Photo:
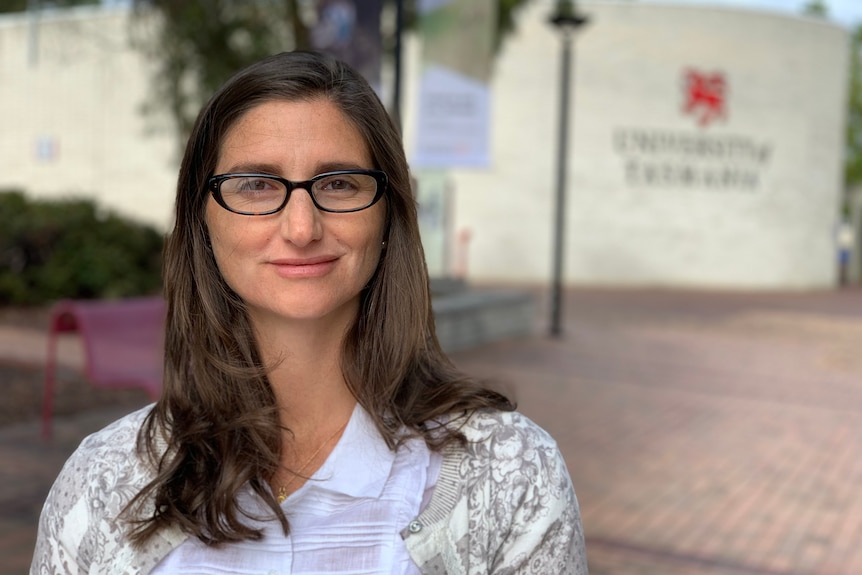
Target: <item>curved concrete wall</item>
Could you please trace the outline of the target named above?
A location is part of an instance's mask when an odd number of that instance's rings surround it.
[[[835,285],[835,231],[842,181],[843,137],[848,59],[848,35],[844,29],[816,20],[740,10],[621,2],[583,2],[578,7],[592,19],[577,35],[573,74],[565,274],[567,282],[581,284],[780,288],[813,288]],[[470,229],[469,279],[484,281],[547,281],[550,275],[559,105],[560,36],[546,23],[552,2],[535,2],[520,16],[518,34],[507,43],[497,63],[493,85],[493,164],[489,170],[453,171],[455,230]]]

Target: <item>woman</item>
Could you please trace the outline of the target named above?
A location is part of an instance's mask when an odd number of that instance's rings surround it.
[[[179,173],[175,228],[166,243],[164,278],[168,310],[164,389],[160,402],[119,421],[85,440],[63,469],[44,506],[31,573],[563,573],[587,573],[580,519],[569,476],[554,442],[505,398],[457,372],[442,352],[435,337],[428,281],[400,136],[371,88],[356,72],[328,56],[296,52],[269,57],[232,77],[202,110],[188,143]]]

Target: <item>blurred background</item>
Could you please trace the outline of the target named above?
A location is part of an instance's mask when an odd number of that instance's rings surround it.
[[[861,201],[854,187],[862,178],[859,142],[858,2],[695,2],[579,1],[572,24],[548,22],[558,3],[550,0],[396,1],[183,2],[39,2],[3,2],[0,110],[2,115],[0,189],[20,191],[30,199],[90,199],[100,213],[116,213],[164,232],[170,229],[173,188],[181,146],[200,105],[231,72],[269,53],[301,47],[330,50],[362,69],[403,126],[405,145],[418,182],[424,237],[431,275],[464,277],[472,282],[543,283],[553,274],[553,252],[562,251],[562,279],[570,285],[820,289],[859,279]],[[567,98],[561,102],[560,38],[572,36]],[[4,245],[1,263],[19,269],[34,256]],[[567,112],[566,156],[560,157],[561,116]],[[560,239],[551,232],[561,211],[567,233]],[[565,173],[565,205],[559,203],[560,170]]]
[[[509,383],[525,411],[559,439],[581,500],[592,573],[830,575],[862,573],[862,497],[862,421],[859,414],[862,355],[862,2],[855,0],[193,0],[0,0],[0,392],[0,460],[0,563],[0,574],[26,572],[40,504],[62,462],[84,435],[150,399],[140,390],[95,390],[83,375],[85,350],[74,336],[61,337],[53,440],[42,439],[39,426],[52,305],[62,299],[102,301],[159,294],[161,240],[171,229],[176,176],[185,139],[201,105],[231,73],[271,53],[302,48],[330,51],[363,71],[400,127],[411,166],[441,341],[461,368]]]

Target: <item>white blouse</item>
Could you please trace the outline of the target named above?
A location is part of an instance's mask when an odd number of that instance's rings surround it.
[[[165,557],[152,571],[152,575],[223,575],[328,574],[375,575],[380,574],[419,575],[420,571],[410,558],[399,532],[415,518],[428,501],[436,483],[442,461],[440,454],[430,451],[422,439],[411,439],[394,453],[389,449],[368,414],[358,404],[340,440],[321,468],[298,490],[289,496],[282,505],[290,524],[290,534],[285,538],[279,522],[248,520],[250,525],[263,530],[263,539],[209,547],[195,538],[189,538]],[[248,489],[240,494],[240,504],[254,515],[266,516],[272,512]]]

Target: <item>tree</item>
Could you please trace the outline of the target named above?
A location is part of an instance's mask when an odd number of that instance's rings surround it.
[[[136,45],[156,62],[157,71],[150,102],[167,110],[175,123],[181,141],[185,140],[201,105],[232,73],[266,56],[280,51],[309,48],[309,29],[317,17],[309,2],[300,0],[134,0],[134,36]],[[531,0],[496,0],[498,4],[497,30],[495,48],[500,49],[504,38],[515,30],[516,11]],[[407,29],[415,28],[418,0],[404,0],[404,24]],[[392,56],[395,48],[395,28],[391,25],[382,31],[384,53]],[[394,14],[396,0],[383,0],[383,10],[389,17]],[[385,22],[395,18],[383,18]]]
[[[0,0],[0,13],[21,12],[28,10],[37,10],[43,8],[68,7],[80,5],[98,4],[100,0]]]
[[[862,185],[862,23],[851,32],[851,44],[847,118],[846,123],[846,149],[845,172],[845,184],[846,188]]]
[[[845,156],[845,190],[862,184],[862,23],[851,31],[850,42],[850,63],[848,89],[847,112],[845,134],[846,147]],[[802,9],[803,14],[823,18],[828,18],[828,7],[823,0],[810,0]]]
[[[824,18],[828,17],[828,8],[824,1],[825,0],[809,0],[806,5],[803,6],[802,13],[806,15]]]

